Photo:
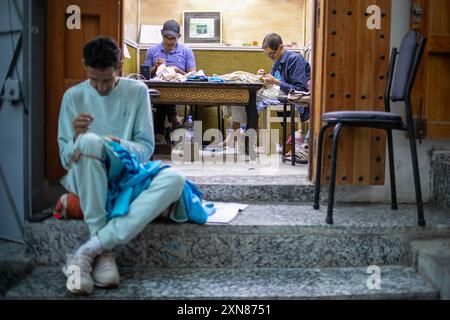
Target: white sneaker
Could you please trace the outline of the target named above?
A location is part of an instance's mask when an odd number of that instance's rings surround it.
[[[92,275],[95,286],[103,288],[110,288],[117,287],[120,282],[120,278],[118,269],[116,263],[114,254],[110,252],[106,252],[96,257],[94,261]]]
[[[93,258],[87,255],[68,255],[67,261],[62,270],[64,274],[67,278],[66,286],[69,291],[75,294],[84,295],[90,294],[94,288],[94,282],[91,275]]]

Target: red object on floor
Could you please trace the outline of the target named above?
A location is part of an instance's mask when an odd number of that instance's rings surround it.
[[[54,215],[56,219],[83,219],[84,217],[83,213],[80,206],[79,198],[74,194],[70,193],[66,193],[59,197],[56,205],[54,209]]]

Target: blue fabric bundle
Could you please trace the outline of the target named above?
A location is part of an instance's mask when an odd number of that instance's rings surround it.
[[[182,197],[185,205],[185,209],[187,214],[188,220],[200,224],[205,224],[209,215],[215,214],[215,209],[212,204],[208,204],[205,206],[202,205],[202,200],[203,192],[199,191],[195,184],[187,180],[186,181]]]
[[[148,188],[154,178],[160,171],[170,167],[169,165],[161,166],[161,161],[151,161],[144,163],[139,163],[134,155],[118,143],[107,138],[103,138],[104,143],[107,156],[105,163],[108,174],[108,190],[106,206],[107,216],[108,221],[113,218],[127,214],[131,203],[140,193]],[[183,193],[178,202],[183,202],[178,204],[172,218],[176,221],[180,222],[189,220],[196,223],[203,224],[207,222],[207,217],[216,211],[212,204],[202,205],[202,192],[191,182],[186,180]]]
[[[223,79],[217,76],[211,76],[211,77],[200,75],[192,75],[187,77],[186,81],[195,81],[208,82],[212,82],[221,83],[225,82]]]
[[[135,156],[129,152],[118,143],[108,139],[104,139],[107,155],[107,160],[106,164],[108,171],[108,190],[106,207],[107,215],[107,221],[115,217],[124,215],[128,213],[130,203],[143,191],[148,188],[152,180],[160,171],[168,167],[168,165],[161,167],[161,161],[153,161],[141,164],[137,161]]]
[[[186,81],[201,81],[206,82],[208,81],[208,77],[207,76],[197,75],[192,75],[187,77]]]

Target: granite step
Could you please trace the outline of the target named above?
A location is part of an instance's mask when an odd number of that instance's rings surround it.
[[[86,298],[73,295],[65,289],[66,280],[59,268],[49,267],[41,267],[36,269],[23,280],[7,292],[6,299],[209,299],[248,299],[252,300],[281,299],[439,299],[439,291],[411,268],[402,266],[383,266],[380,271],[380,288],[369,287],[371,274],[367,267],[349,268],[297,268],[273,269],[269,268],[219,269],[187,268],[183,269],[167,268],[145,269],[127,268],[121,270],[121,286],[115,289],[97,289]]]
[[[6,291],[10,287],[25,276],[32,268],[32,259],[26,256],[25,250],[25,245],[17,243],[4,240],[0,240],[0,297],[4,295]]]
[[[222,162],[216,162],[208,160],[200,163],[188,163],[182,164],[171,161],[170,156],[165,157],[157,155],[158,159],[165,163],[173,166],[182,172],[185,177],[197,184],[204,193],[205,199],[213,201],[236,202],[234,201],[269,202],[309,202],[313,201],[314,191],[314,185],[308,178],[308,165],[302,165],[291,166],[290,163],[282,163],[281,156],[278,154],[258,159],[256,162],[248,161],[237,161],[227,159]]]
[[[430,280],[440,291],[441,299],[446,300],[450,300],[450,238],[442,238],[438,239],[415,241],[412,243],[414,262],[414,266],[417,266],[417,270],[426,278]]]
[[[335,225],[325,225],[326,206],[319,211],[313,211],[311,204],[297,203],[279,203],[277,204],[251,204],[233,220],[229,224],[219,225],[198,225],[189,223],[179,224],[164,220],[158,220],[148,225],[138,237],[126,245],[118,246],[115,250],[118,256],[118,264],[123,267],[174,268],[308,268],[349,267],[371,265],[412,265],[411,241],[439,236],[450,236],[450,216],[446,211],[429,206],[425,207],[427,226],[423,228],[417,226],[416,210],[414,205],[401,205],[399,211],[391,211],[388,204],[340,205],[335,209]],[[88,239],[88,227],[81,221],[71,220],[61,221],[50,219],[40,223],[27,223],[26,230],[27,253],[39,263],[46,266],[56,266],[64,263],[67,255]]]
[[[230,175],[204,176],[190,175],[187,172],[187,178],[197,184],[204,194],[205,200],[213,201],[232,202],[246,201],[247,202],[312,202],[314,198],[314,185],[303,176],[299,175],[291,176],[276,176],[262,175],[248,176]]]
[[[442,208],[450,209],[450,151],[435,151],[433,154],[432,169],[433,191],[433,200],[436,205]]]

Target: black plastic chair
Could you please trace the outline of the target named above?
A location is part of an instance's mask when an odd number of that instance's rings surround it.
[[[285,94],[279,94],[278,99],[283,105],[283,109],[282,142],[282,162],[285,163],[286,161],[286,155],[287,133],[287,106],[289,103],[290,109],[290,132],[292,144],[291,145],[291,165],[294,166],[296,165],[295,158],[295,105],[288,102],[287,95]]]
[[[411,107],[411,92],[427,39],[422,37],[417,41],[418,34],[414,31],[409,31],[402,41],[399,52],[395,47],[392,51],[389,69],[385,100],[385,112],[365,111],[344,111],[325,113],[322,116],[323,125],[319,133],[317,156],[317,169],[315,185],[314,210],[319,210],[320,187],[322,166],[322,155],[324,136],[326,129],[334,127],[329,187],[328,205],[326,223],[333,224],[333,211],[336,176],[336,166],[339,137],[341,130],[344,126],[353,127],[362,127],[383,129],[387,130],[387,137],[389,158],[392,210],[398,210],[396,190],[392,130],[400,130],[409,132],[409,136],[415,186],[419,226],[425,226],[417,153],[415,137],[414,122]],[[406,111],[406,123],[402,120],[402,116],[391,113],[390,102],[396,102],[401,101],[405,103]]]

